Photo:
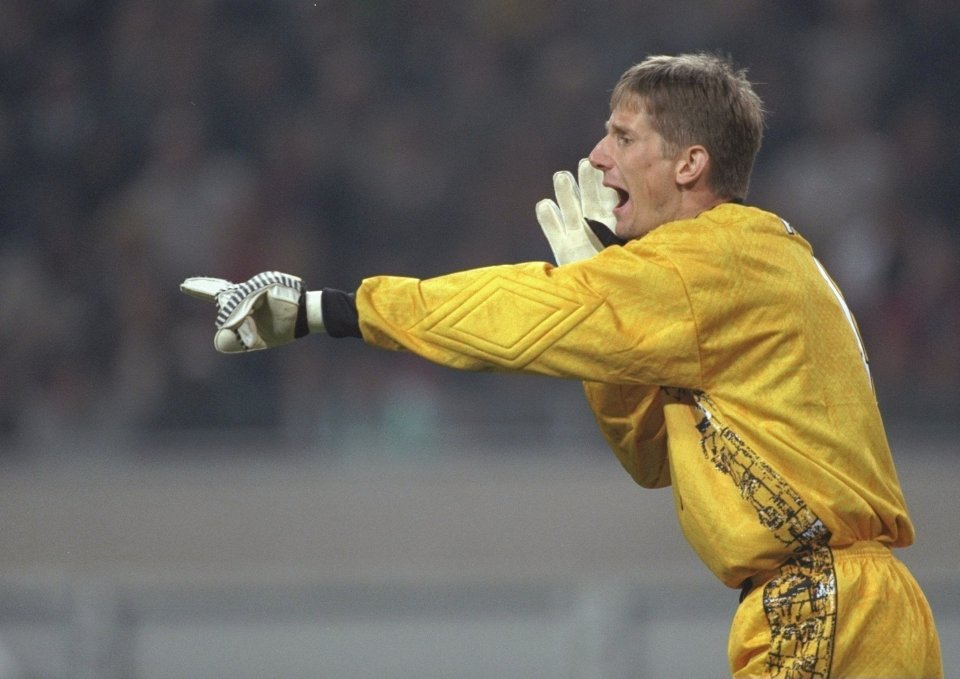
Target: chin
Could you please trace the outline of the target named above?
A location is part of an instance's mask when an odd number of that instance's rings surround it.
[[[637,233],[634,225],[626,223],[622,224],[618,222],[615,227],[614,231],[616,236],[624,240],[629,240],[637,237],[642,234]]]

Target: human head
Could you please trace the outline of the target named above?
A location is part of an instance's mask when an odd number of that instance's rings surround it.
[[[760,148],[764,125],[764,113],[762,103],[746,76],[746,70],[737,70],[728,59],[713,54],[697,53],[672,56],[651,56],[630,68],[621,76],[611,95],[611,110],[621,107],[646,111],[654,130],[660,134],[666,144],[665,154],[674,155],[685,147],[695,144],[705,146],[710,158],[710,169],[707,177],[708,185],[716,195],[726,200],[745,199],[755,158]]]

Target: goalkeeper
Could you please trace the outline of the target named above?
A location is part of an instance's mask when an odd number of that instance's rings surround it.
[[[704,54],[650,57],[626,71],[613,90],[606,132],[574,176],[563,171],[553,177],[557,201],[541,200],[535,213],[558,261],[486,267],[423,280],[386,276],[367,278],[355,291],[309,290],[298,277],[269,271],[239,285],[216,279],[187,279],[182,289],[217,303],[216,349],[229,353],[276,346],[311,333],[358,338],[379,348],[407,351],[455,369],[514,371],[582,380],[589,405],[609,445],[639,486],[671,487],[682,532],[705,564],[724,584],[742,591],[727,645],[732,676],[789,678],[942,676],[939,643],[930,608],[916,581],[891,550],[912,544],[914,535],[882,424],[862,343],[842,296],[805,241],[784,219],[743,203],[763,130],[763,106],[744,74],[722,58]]]

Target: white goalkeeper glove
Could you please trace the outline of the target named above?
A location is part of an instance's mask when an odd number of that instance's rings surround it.
[[[592,166],[588,159],[582,159],[578,166],[579,186],[569,171],[556,172],[553,178],[556,201],[545,199],[536,204],[536,216],[554,254],[557,264],[561,265],[590,258],[609,245],[622,245],[625,241],[616,236],[614,232],[616,221],[613,211],[619,200],[616,191],[602,185],[603,172]]]
[[[321,291],[306,291],[302,279],[291,275],[272,271],[260,273],[244,283],[236,284],[224,279],[205,277],[188,278],[179,286],[182,292],[217,304],[216,331],[213,344],[220,353],[233,353],[270,348],[288,343],[311,332],[320,332],[324,330],[321,305]]]

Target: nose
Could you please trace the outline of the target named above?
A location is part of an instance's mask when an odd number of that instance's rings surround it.
[[[610,157],[605,148],[605,141],[609,138],[605,136],[596,144],[589,154],[588,159],[593,167],[599,170],[609,169],[611,166]]]

